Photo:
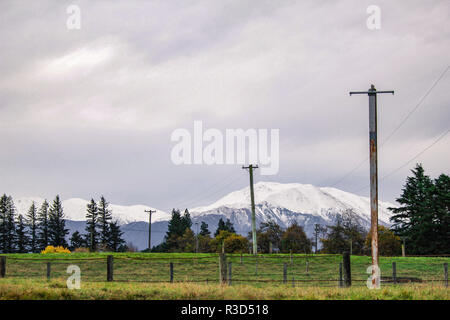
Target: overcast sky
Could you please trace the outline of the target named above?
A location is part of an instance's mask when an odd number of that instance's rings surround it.
[[[178,128],[193,129],[193,120],[201,120],[206,129],[264,128],[280,130],[280,170],[276,176],[260,176],[256,169],[255,180],[307,183],[319,186],[331,186],[368,196],[368,161],[357,167],[368,155],[368,96],[349,96],[349,91],[367,90],[372,83],[380,90],[395,90],[395,95],[380,95],[378,99],[379,145],[415,110],[379,150],[380,178],[401,166],[430,145],[450,128],[450,71],[443,73],[450,64],[450,4],[449,0],[409,1],[256,1],[9,1],[1,0],[0,10],[0,192],[15,196],[36,196],[52,198],[58,193],[65,199],[74,197],[89,198],[103,195],[114,204],[146,204],[163,210],[204,205],[236,189],[248,186],[248,173],[238,165],[174,165],[171,160],[171,133]],[[450,138],[448,134],[415,160],[380,182],[380,200],[394,201],[415,162],[421,162],[432,177],[449,172]],[[76,4],[81,9],[81,30],[67,29],[67,6]],[[373,4],[381,8],[381,29],[371,31],[367,26],[367,7]]]

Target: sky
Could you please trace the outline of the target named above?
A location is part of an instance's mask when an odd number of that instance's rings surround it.
[[[349,91],[366,91],[373,83],[378,90],[395,90],[395,95],[384,94],[378,96],[379,190],[381,200],[394,202],[416,162],[420,162],[431,177],[449,173],[450,145],[450,89],[450,4],[449,0],[367,1],[259,1],[255,0],[197,1],[15,1],[1,0],[0,8],[0,192],[16,197],[37,196],[52,199],[57,193],[63,198],[98,198],[103,194],[113,204],[144,204],[163,210],[207,205],[230,192],[250,185],[248,172],[239,165],[173,164],[170,153],[175,144],[170,137],[174,130],[184,128],[192,132],[194,121],[202,121],[205,129],[279,129],[279,171],[275,175],[263,176],[255,169],[255,181],[292,182],[334,187],[365,196],[369,194],[368,97],[363,95],[349,96]],[[379,7],[379,28],[368,28],[367,20],[374,21],[370,5]],[[71,5],[79,9],[79,29],[68,28],[68,22],[75,17]]]

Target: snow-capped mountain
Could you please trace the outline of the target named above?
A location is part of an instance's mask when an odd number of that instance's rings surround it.
[[[148,214],[144,210],[156,210],[156,212],[152,214],[152,222],[165,221],[170,220],[171,215],[163,211],[144,205],[137,205],[127,206],[111,204],[110,203],[109,208],[112,212],[113,220],[117,220],[120,225],[131,223],[133,222],[148,221]],[[90,201],[78,198],[70,198],[72,199],[63,200],[62,203],[65,218],[68,220],[77,221],[82,221],[86,220],[86,206]],[[37,197],[22,197],[22,198],[13,199],[18,213],[23,215],[27,213],[33,201],[38,209],[44,201],[44,199]],[[47,202],[51,205],[53,200],[48,198]]]
[[[314,224],[329,225],[334,224],[337,217],[350,212],[363,227],[370,228],[370,201],[368,197],[363,197],[334,188],[324,187],[317,187],[307,184],[290,183],[258,182],[254,186],[256,217],[257,224],[272,219],[285,229],[294,221],[303,226],[308,236],[313,236]],[[251,228],[250,193],[249,186],[240,190],[232,192],[210,205],[191,209],[192,221],[204,221],[215,227],[219,218],[229,218],[238,233],[246,234]],[[385,202],[379,202],[379,224],[388,225],[391,213],[387,208],[395,205]]]
[[[292,212],[316,215],[326,220],[330,218],[330,214],[341,213],[347,210],[352,210],[364,220],[370,220],[370,203],[369,198],[360,196],[337,189],[327,187],[321,188],[308,184],[264,182],[259,182],[254,185],[255,203],[259,208],[257,213],[262,219],[264,216],[264,211],[269,208],[273,208],[286,209]],[[210,205],[191,209],[192,215],[196,216],[222,208],[228,208],[241,209],[250,208],[250,189],[247,187],[240,190],[232,192]],[[394,204],[383,202],[379,202],[379,220],[384,223],[389,224],[390,211],[386,209]],[[288,222],[282,214],[278,218],[282,221]]]
[[[308,236],[312,237],[315,224],[326,225],[334,224],[337,217],[350,212],[362,226],[368,229],[370,225],[370,205],[369,198],[363,197],[334,188],[324,187],[317,187],[307,184],[289,183],[259,182],[254,185],[255,194],[256,224],[272,219],[284,229],[295,221],[304,228]],[[192,218],[194,231],[196,231],[202,221],[207,223],[211,232],[215,232],[219,219],[230,219],[238,233],[247,235],[251,228],[250,191],[248,186],[230,193],[210,205],[189,209]],[[151,209],[157,211],[152,216],[152,242],[155,246],[163,240],[171,214],[145,205],[137,205],[127,206],[110,204],[113,218],[121,224],[125,239],[132,242],[140,249],[146,249],[148,233],[148,214],[144,211]],[[80,223],[85,220],[87,200],[73,198],[62,201],[66,219],[71,221],[69,225],[70,231],[79,230],[83,232],[84,228]],[[44,200],[36,197],[14,199],[17,210],[20,214],[26,214],[33,200],[39,208]],[[386,202],[379,202],[379,223],[388,226],[391,213],[387,208],[396,205]]]

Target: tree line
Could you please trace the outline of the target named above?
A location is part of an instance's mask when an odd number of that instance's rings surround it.
[[[90,251],[96,251],[100,249],[111,251],[118,251],[126,249],[118,223],[112,221],[111,212],[108,208],[108,204],[102,195],[98,205],[93,200],[87,205],[86,224],[86,234],[80,234],[77,230],[73,233],[70,239],[70,246],[66,239],[69,233],[65,225],[65,218],[61,200],[58,194],[51,205],[45,200],[38,209],[34,201],[33,201],[25,216],[18,214],[12,197],[4,194],[0,197],[0,253],[36,253],[40,252],[50,245],[55,247],[60,246],[74,250],[78,248],[89,248]]]
[[[400,196],[396,201],[402,206],[395,208],[388,208],[394,213],[390,219],[392,223],[391,229],[380,224],[378,228],[379,255],[390,256],[401,255],[402,242],[406,244],[408,254],[448,254],[450,246],[450,179],[448,175],[441,174],[437,179],[433,180],[425,174],[422,165],[418,164],[412,171],[413,176],[408,178]],[[273,220],[262,222],[257,230],[258,252],[263,253],[275,252],[288,253],[311,253],[314,247],[316,252],[335,254],[340,254],[345,251],[360,255],[371,254],[371,236],[364,227],[360,217],[351,210],[347,210],[337,216],[333,225],[322,226],[316,225],[314,238],[308,238],[303,228],[294,221],[289,227],[283,229]],[[201,222],[200,232],[197,236],[192,230],[192,223],[188,209],[182,215],[179,210],[174,209],[163,243],[152,248],[152,252],[250,252],[252,236],[250,232],[247,237],[237,234],[231,222],[220,219],[216,231],[212,237],[206,222]]]

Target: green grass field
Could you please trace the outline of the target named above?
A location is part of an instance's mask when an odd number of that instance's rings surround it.
[[[231,262],[232,270],[232,287],[219,285],[219,258],[217,254],[161,253],[114,253],[114,282],[106,283],[106,257],[111,253],[72,253],[70,254],[7,254],[6,277],[0,280],[0,298],[5,299],[29,298],[34,299],[144,299],[221,299],[225,298],[250,299],[448,299],[448,290],[444,285],[444,263],[450,262],[449,257],[380,257],[382,284],[382,290],[370,290],[365,286],[369,274],[365,272],[371,263],[370,256],[351,256],[352,276],[352,288],[339,288],[339,264],[342,260],[342,255],[293,255],[292,261],[289,255],[260,255],[256,258],[251,255],[227,255],[227,262]],[[66,271],[69,265],[80,266],[82,290],[67,290],[65,281],[69,275]],[[398,284],[392,283],[392,263],[396,261]],[[173,263],[174,270],[173,277],[174,283],[169,283],[169,263]],[[47,262],[51,264],[51,281],[46,280]],[[283,283],[283,270],[285,262],[287,266],[287,283]]]

